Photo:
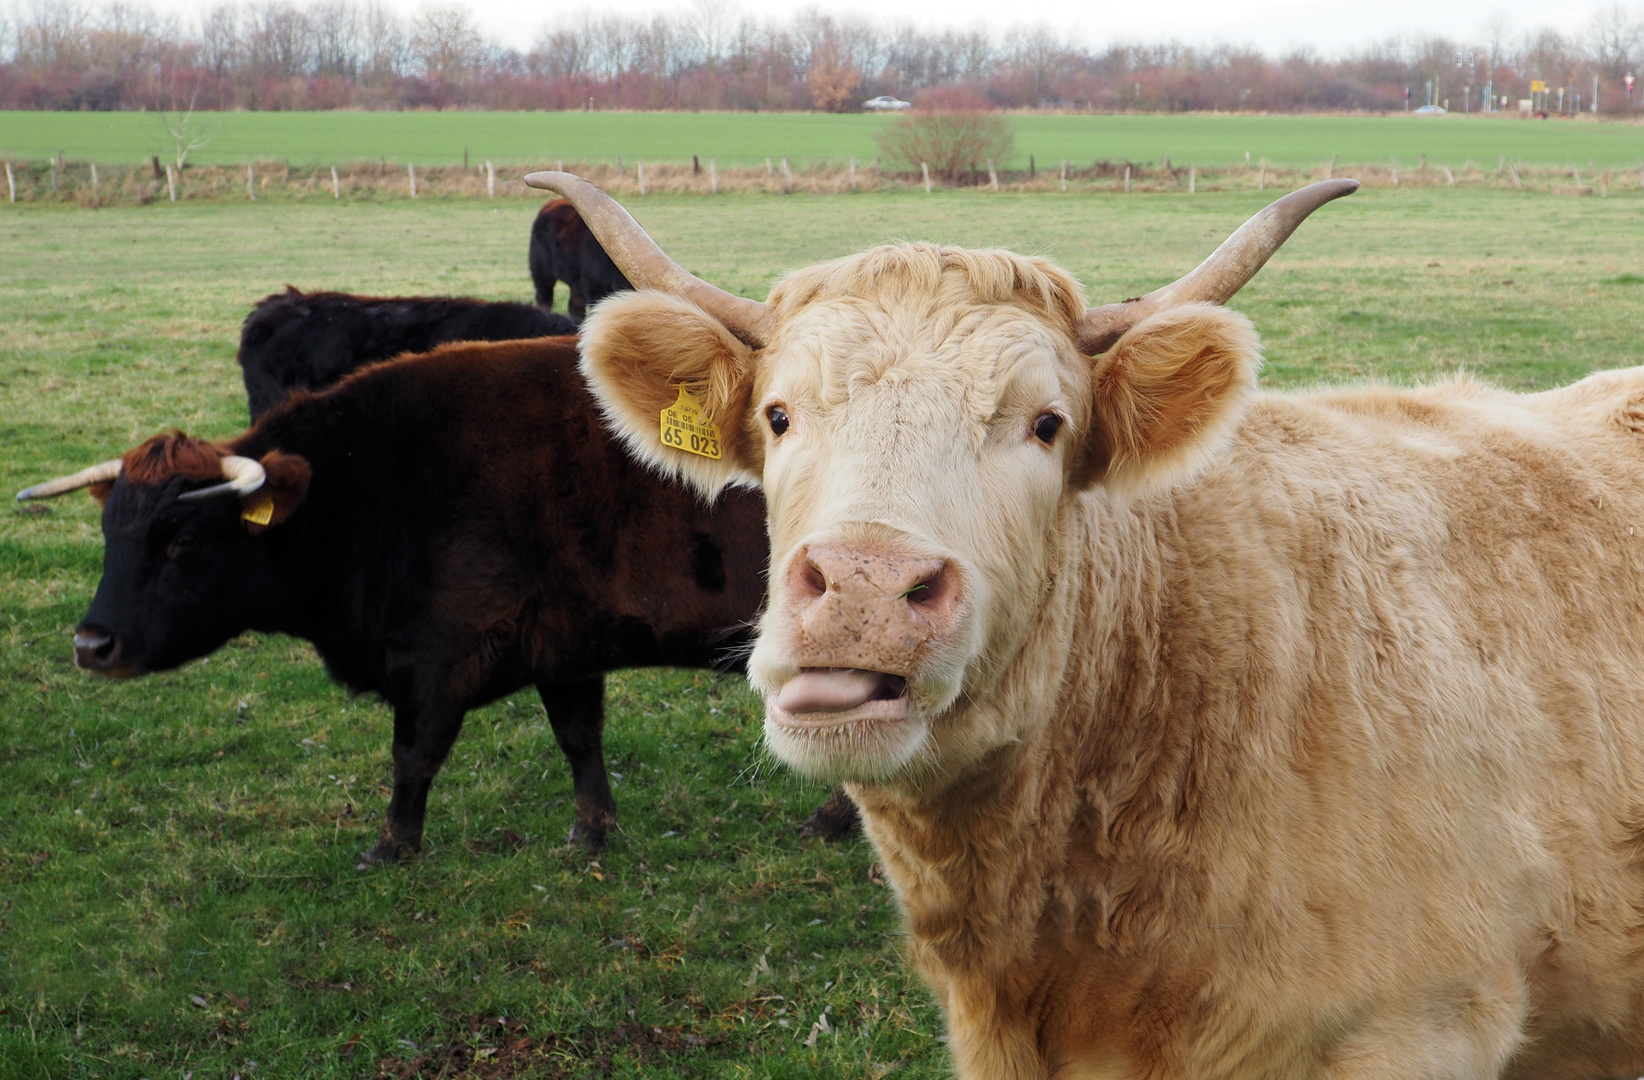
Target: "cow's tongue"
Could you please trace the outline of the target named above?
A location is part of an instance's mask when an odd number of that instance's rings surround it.
[[[899,697],[905,692],[906,682],[902,677],[879,672],[856,669],[806,669],[782,686],[775,704],[787,713],[830,712],[850,710],[874,700],[889,700]]]

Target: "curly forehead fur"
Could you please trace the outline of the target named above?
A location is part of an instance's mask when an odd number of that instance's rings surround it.
[[[122,456],[122,472],[129,484],[156,488],[175,475],[204,480],[221,477],[222,459],[228,452],[216,444],[189,437],[178,429],[152,437]]]
[[[778,282],[767,301],[779,324],[808,304],[835,299],[853,298],[888,307],[920,307],[954,316],[969,307],[1011,305],[1072,330],[1087,309],[1082,290],[1071,276],[1045,259],[1018,255],[1001,249],[974,250],[924,243],[881,245],[860,253],[791,272]]]

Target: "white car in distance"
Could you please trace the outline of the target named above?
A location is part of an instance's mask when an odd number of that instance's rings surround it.
[[[872,111],[893,111],[911,108],[911,103],[888,95],[882,95],[863,102],[863,108]]]

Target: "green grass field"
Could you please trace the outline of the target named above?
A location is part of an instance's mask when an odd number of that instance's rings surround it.
[[[895,910],[866,843],[802,844],[790,829],[824,794],[761,758],[755,700],[736,678],[662,671],[612,677],[607,742],[624,828],[597,864],[563,843],[572,815],[567,772],[536,699],[524,694],[472,715],[431,800],[426,851],[412,866],[354,870],[386,803],[391,717],[371,699],[349,700],[326,679],[307,646],[251,634],[183,670],[116,685],[80,674],[69,661],[69,636],[98,580],[101,544],[94,504],[80,495],[0,513],[0,1077],[234,1077],[514,1076],[935,1078],[948,1075],[937,1010],[900,964]],[[449,292],[525,300],[528,205],[456,202],[201,204],[152,211],[22,207],[0,214],[0,488],[8,490],[106,458],[164,427],[224,437],[246,422],[234,355],[236,328],[252,300],[287,283],[386,293]],[[1265,336],[1273,387],[1370,376],[1412,380],[1472,369],[1516,388],[1547,387],[1601,367],[1643,363],[1644,197],[1575,200],[1491,191],[1371,191],[1325,207],[1237,300]],[[650,197],[635,208],[643,224],[690,269],[748,295],[762,294],[778,271],[893,237],[913,237],[1046,253],[1079,274],[1097,301],[1137,294],[1185,271],[1265,200],[1257,192],[1121,198],[996,197],[982,215],[970,191],[857,197]],[[805,1045],[824,1011],[832,1031]]]
[[[288,159],[296,165],[379,159],[428,165],[460,163],[466,148],[472,161],[527,163],[566,161],[689,161],[693,154],[728,165],[753,165],[786,155],[795,167],[842,162],[852,155],[869,162],[879,153],[874,137],[885,116],[796,113],[728,113],[243,112],[211,115],[208,131],[221,122],[219,135],[194,158],[209,163]],[[1014,117],[1015,151],[1007,167],[1024,170],[1032,154],[1041,168],[1056,168],[1062,158],[1085,164],[1098,159],[1222,166],[1265,158],[1276,165],[1312,167],[1335,155],[1343,163],[1382,163],[1394,156],[1411,167],[1425,154],[1436,164],[1495,163],[1501,158],[1535,165],[1632,166],[1644,159],[1644,124],[1543,121],[1453,115],[1444,118],[1295,116],[1129,115],[1025,115]],[[158,115],[141,113],[53,113],[0,111],[0,156],[41,160],[62,151],[69,159],[135,164],[171,146]]]

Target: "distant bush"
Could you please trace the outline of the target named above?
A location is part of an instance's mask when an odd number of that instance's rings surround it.
[[[935,175],[953,182],[991,160],[1001,162],[1008,157],[1014,143],[1010,121],[995,111],[986,99],[953,87],[923,95],[914,110],[886,124],[875,138],[889,161],[914,171],[926,163]]]

